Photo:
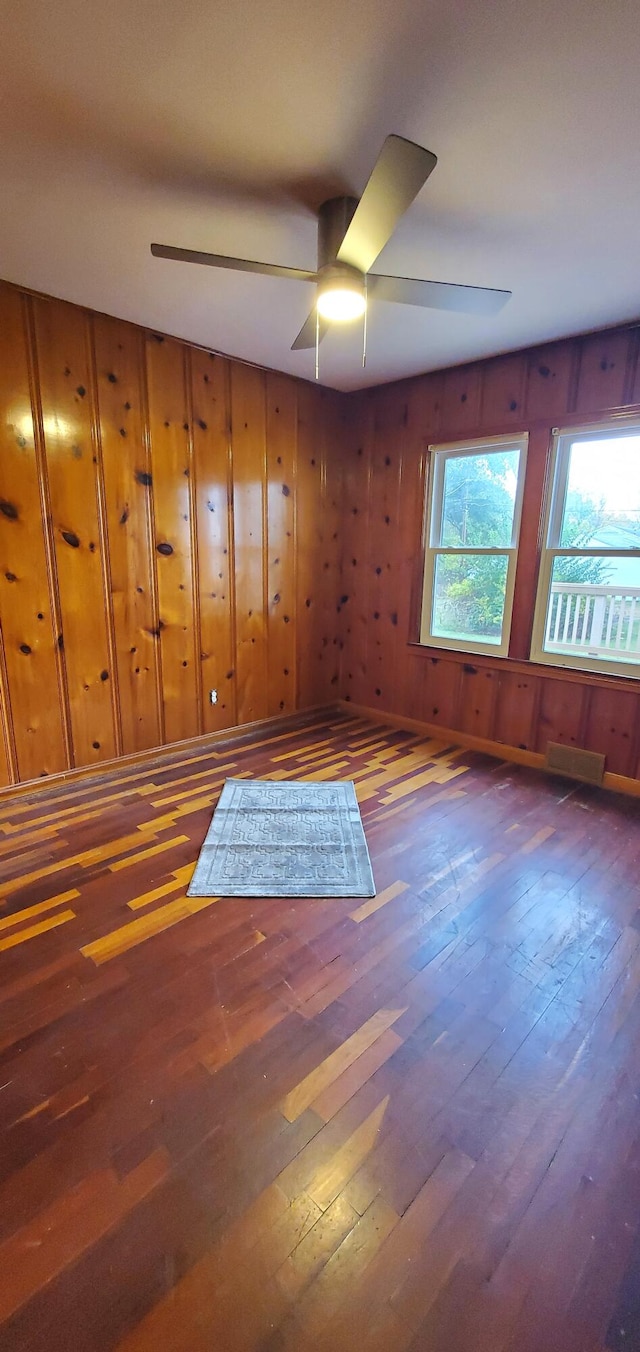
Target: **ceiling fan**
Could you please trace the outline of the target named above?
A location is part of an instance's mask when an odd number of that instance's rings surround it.
[[[157,257],[313,283],[316,287],[316,302],[292,346],[292,350],[312,348],[321,340],[332,322],[345,322],[363,315],[371,298],[443,310],[490,316],[498,312],[510,297],[509,291],[371,273],[370,269],[436,165],[437,156],[415,143],[397,135],[388,135],[360,199],[348,196],[334,197],[323,203],[318,212],[318,263],[316,272],[153,243],[150,251]]]

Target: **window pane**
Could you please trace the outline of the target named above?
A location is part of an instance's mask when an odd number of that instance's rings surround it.
[[[464,546],[475,547],[509,547],[512,543],[514,510],[520,451],[516,450],[485,452],[474,455],[445,456],[444,463],[443,509],[441,538],[433,541],[448,547]]]
[[[593,556],[585,558],[574,556],[554,560],[543,644],[545,651],[615,661],[640,663],[640,559]]]
[[[620,436],[594,441],[575,441],[570,446],[567,490],[562,517],[559,542],[562,547],[627,549],[640,546],[640,435]]]
[[[466,640],[499,645],[501,641],[508,562],[508,556],[438,555],[435,561],[432,634],[436,637]]]

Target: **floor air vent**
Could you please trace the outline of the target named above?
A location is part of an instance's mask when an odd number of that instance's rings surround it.
[[[598,785],[602,784],[605,766],[605,757],[601,754],[562,744],[552,742],[548,742],[545,763],[545,768],[551,772],[563,775],[580,781]]]

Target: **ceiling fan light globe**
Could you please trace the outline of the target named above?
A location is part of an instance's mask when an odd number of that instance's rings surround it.
[[[324,318],[334,322],[349,322],[362,316],[366,308],[366,301],[363,293],[349,287],[337,286],[321,292],[318,297],[317,304],[318,313]]]
[[[319,276],[316,302],[318,314],[327,321],[339,323],[353,321],[364,314],[367,302],[364,276],[355,269],[343,264],[329,264],[322,269]]]

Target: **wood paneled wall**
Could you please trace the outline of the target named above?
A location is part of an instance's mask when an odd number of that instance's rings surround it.
[[[236,363],[139,328],[0,284],[0,784],[23,781],[336,699],[338,687],[338,516],[341,498],[343,400],[338,394],[289,378]],[[209,690],[218,690],[218,704],[210,704]]]
[[[0,786],[87,765],[341,698],[528,751],[541,752],[550,738],[605,752],[609,771],[640,779],[640,692],[635,682],[542,668],[527,661],[539,549],[540,517],[552,427],[562,422],[595,420],[640,406],[639,331],[626,329],[569,340],[352,395],[343,395],[232,361],[122,322],[0,283]],[[510,659],[479,657],[421,648],[417,643],[425,463],[428,443],[528,429],[530,441]]]
[[[345,493],[341,614],[344,649],[340,696],[357,704],[416,719],[531,752],[544,752],[548,740],[570,743],[605,753],[610,772],[640,779],[640,683],[540,667],[527,661],[537,579],[541,512],[552,427],[562,423],[596,421],[618,411],[640,410],[639,330],[628,328],[561,342],[387,386],[349,398]],[[526,430],[530,438],[510,658],[502,659],[421,648],[416,644],[421,583],[421,538],[426,455],[429,443]]]

